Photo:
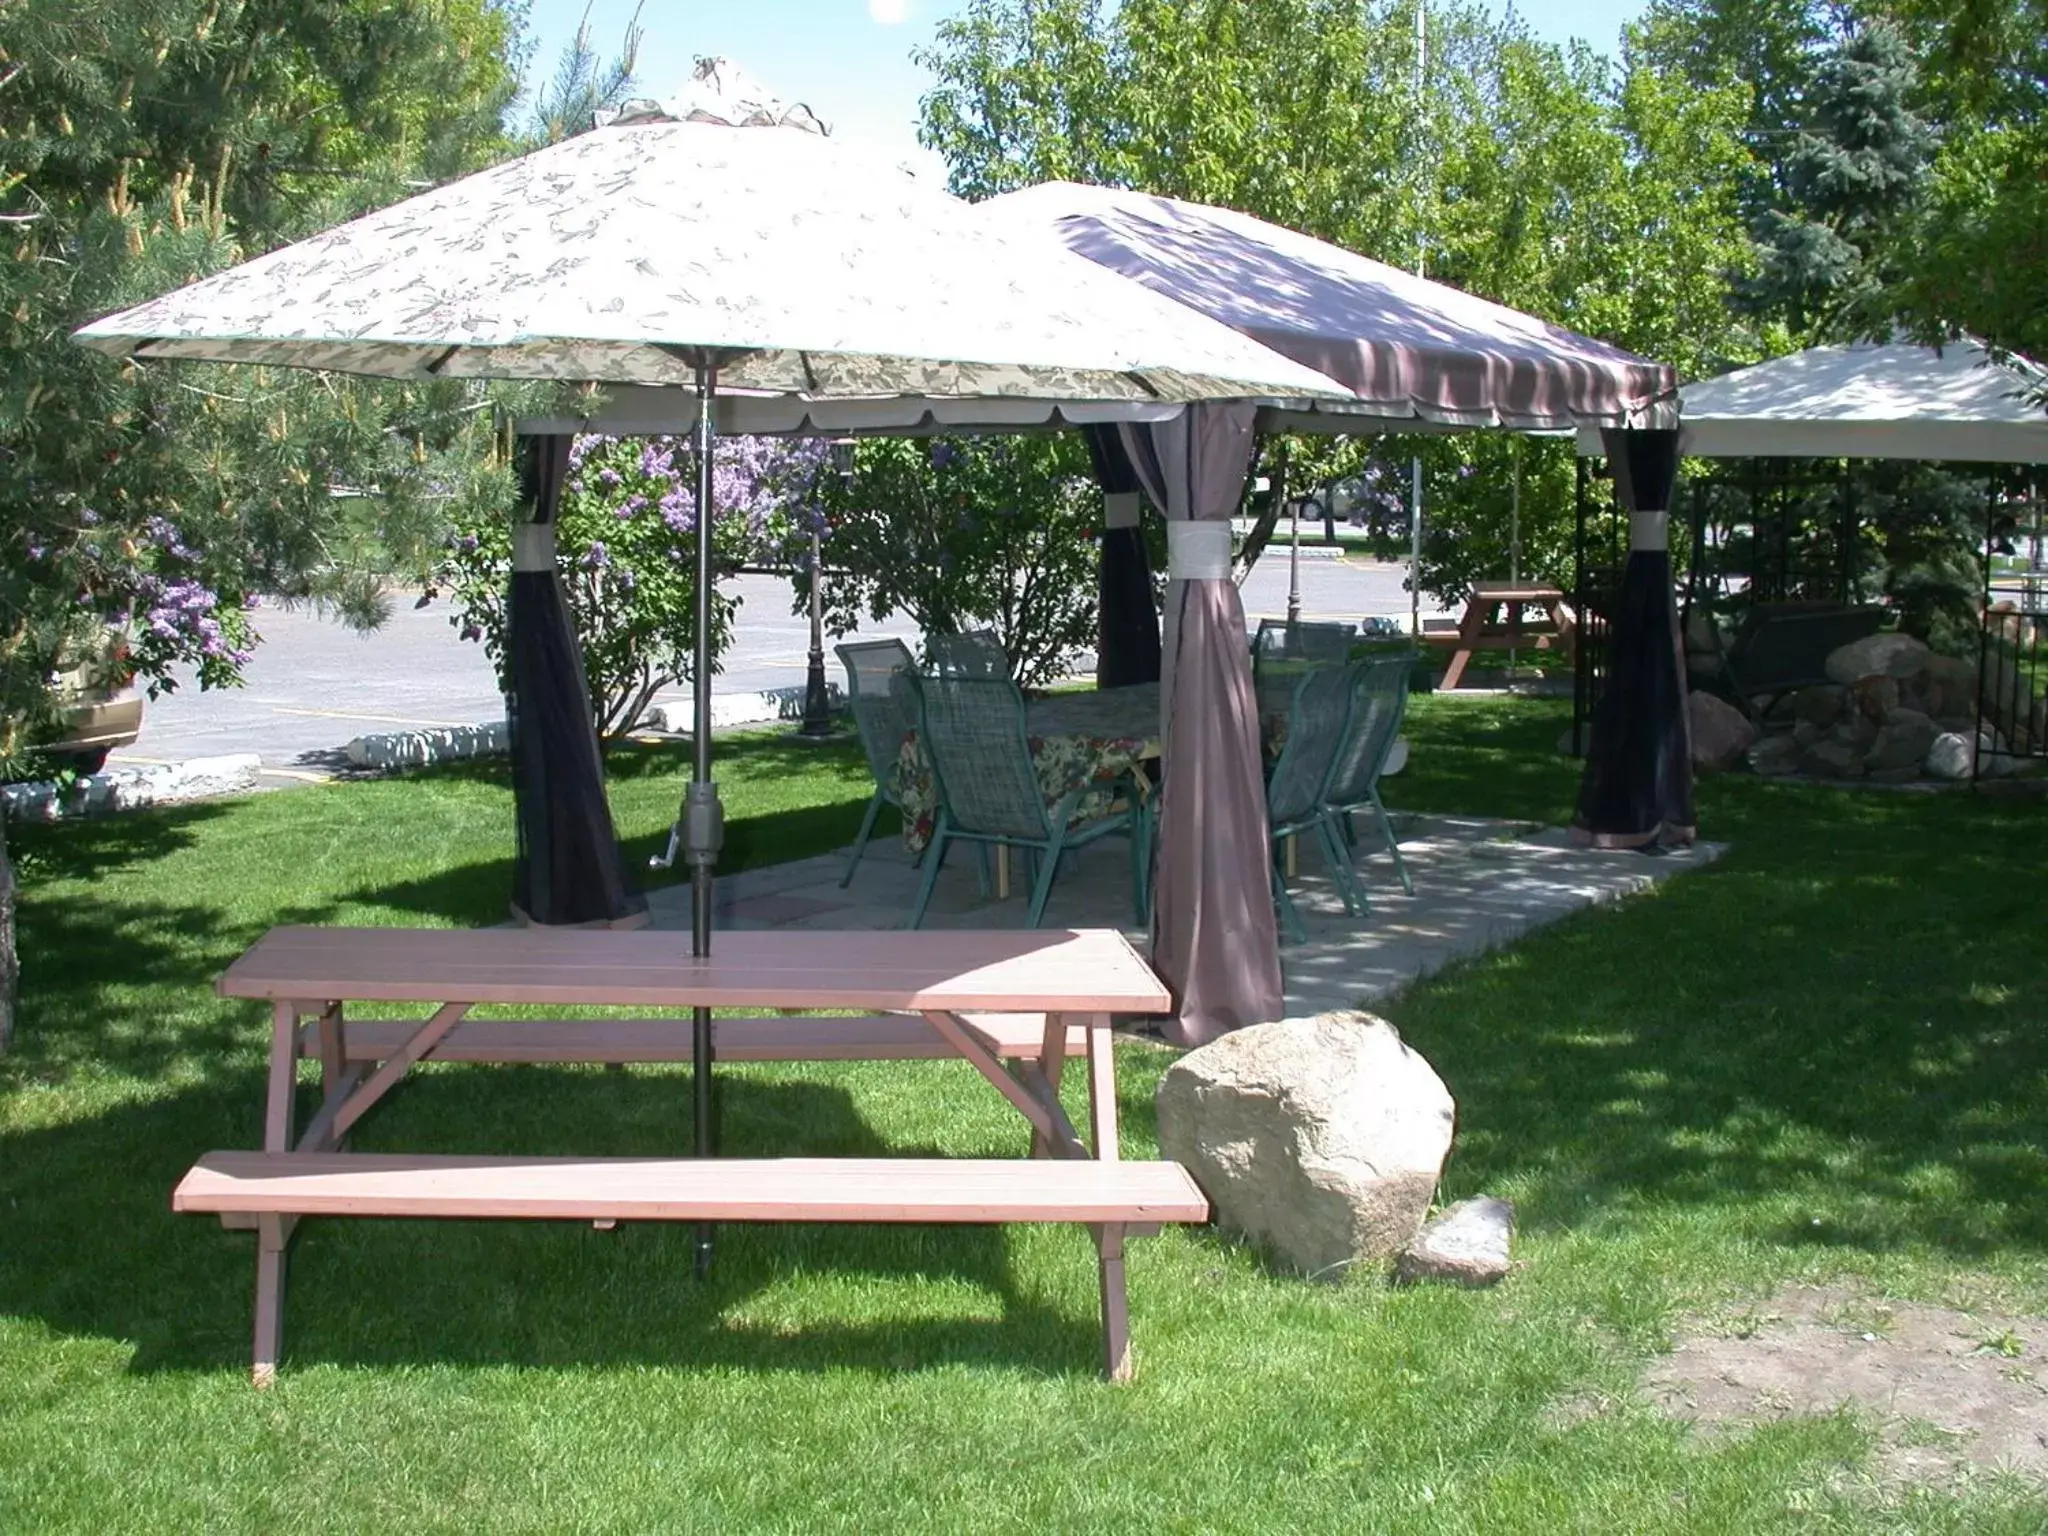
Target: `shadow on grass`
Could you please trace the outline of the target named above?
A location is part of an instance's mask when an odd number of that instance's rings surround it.
[[[1071,1315],[1018,1287],[1005,1228],[766,1224],[724,1227],[711,1280],[692,1279],[691,1226],[628,1222],[612,1233],[561,1222],[454,1222],[321,1219],[302,1223],[291,1253],[286,1315],[286,1364],[408,1365],[449,1364],[737,1366],[788,1370],[876,1370],[965,1361],[1083,1374],[1095,1371],[1100,1344],[1091,1308]],[[192,1088],[59,1125],[0,1135],[0,1207],[9,1213],[0,1276],[7,1311],[64,1335],[126,1341],[138,1372],[239,1369],[247,1362],[253,1237],[168,1209],[172,1187],[202,1151],[255,1144],[263,1084],[253,1065]],[[361,1150],[666,1156],[689,1144],[687,1072],[460,1066],[421,1072],[362,1126]],[[767,1081],[730,1068],[718,1080],[729,1155],[936,1156],[932,1148],[884,1147],[842,1089],[811,1082]],[[836,1276],[902,1283],[905,1295],[881,1298],[887,1317],[846,1322],[849,1295],[864,1310],[876,1293],[834,1286]],[[1092,1248],[1077,1233],[1072,1261],[1092,1281]]]
[[[1653,898],[1576,918],[1416,990],[1388,1009],[1406,1037],[1439,1069],[1458,1102],[1460,1132],[1449,1173],[1460,1190],[1516,1182],[1526,1224],[1554,1227],[1637,1220],[1646,1209],[1719,1207],[1742,1236],[1875,1252],[1922,1247],[1963,1258],[2048,1251],[2048,1054],[2048,947],[2040,943],[2039,872],[2048,865],[2048,818],[1964,796],[1906,797],[1725,780],[1702,785],[1701,827],[1733,848],[1716,867],[1672,882]]]

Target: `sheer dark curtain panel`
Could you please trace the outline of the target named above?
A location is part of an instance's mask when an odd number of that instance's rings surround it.
[[[1573,831],[1578,841],[1601,847],[1652,849],[1691,843],[1696,831],[1684,667],[1669,548],[1668,524],[1678,464],[1678,431],[1605,429],[1603,442],[1630,525],[1629,549],[1608,637],[1606,684],[1595,707]]]
[[[1097,687],[1109,688],[1161,680],[1160,620],[1154,604],[1149,560],[1139,520],[1142,495],[1138,478],[1115,425],[1089,425],[1082,430],[1104,495],[1105,512],[1100,545]]]
[[[508,606],[506,705],[513,771],[517,844],[511,905],[519,921],[542,925],[639,926],[648,918],[646,901],[628,880],[605,793],[603,771],[579,644],[555,560],[554,530],[572,442],[567,435],[521,435],[516,442],[521,504],[516,522]]]

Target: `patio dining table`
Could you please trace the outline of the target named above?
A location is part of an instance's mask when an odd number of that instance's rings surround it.
[[[1105,815],[1134,771],[1139,774],[1141,792],[1150,786],[1141,765],[1158,761],[1161,752],[1160,685],[1145,683],[1110,689],[1064,692],[1026,703],[1026,735],[1039,783],[1050,808],[1078,784],[1088,786],[1074,812],[1080,822]],[[939,804],[937,784],[928,758],[914,730],[904,737],[895,771],[898,803],[902,808],[904,842],[913,853],[921,851],[931,840]]]

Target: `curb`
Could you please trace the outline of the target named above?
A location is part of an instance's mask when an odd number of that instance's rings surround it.
[[[262,762],[254,752],[187,760],[180,763],[113,770],[80,778],[67,789],[48,781],[7,785],[0,792],[8,819],[49,821],[92,816],[256,790]]]
[[[351,739],[342,750],[351,766],[374,770],[407,768],[504,754],[510,750],[506,724],[502,719],[474,725],[366,735]],[[713,728],[801,720],[805,690],[801,685],[762,691],[713,695]],[[639,729],[669,734],[688,734],[690,705],[685,704],[656,704],[649,709]],[[845,698],[837,685],[828,685],[830,702],[835,713],[845,708]]]

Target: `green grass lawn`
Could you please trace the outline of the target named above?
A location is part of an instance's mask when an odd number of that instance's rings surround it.
[[[1870,1424],[1848,1415],[1704,1438],[1664,1420],[1631,1386],[1690,1313],[1728,1310],[1791,1280],[1842,1280],[1875,1295],[2048,1311],[2048,950],[2040,918],[2048,806],[1987,796],[1856,793],[1732,779],[1702,788],[1701,825],[1733,852],[1651,896],[1580,916],[1411,991],[1389,1012],[1457,1095],[1461,1125],[1444,1192],[1512,1195],[1520,1208],[1519,1271],[1493,1293],[1302,1283],[1210,1231],[1172,1231],[1133,1245],[1129,1275],[1140,1379],[1121,1391],[1099,1382],[1092,1249],[1075,1229],[728,1228],[711,1282],[692,1281],[685,1228],[312,1221],[293,1250],[282,1381],[263,1396],[246,1386],[252,1238],[168,1212],[168,1190],[200,1151],[259,1143],[265,1022],[258,1006],[213,998],[211,977],[274,921],[483,924],[505,912],[510,796],[493,770],[286,792],[81,826],[14,830],[24,877],[22,1038],[0,1068],[0,1530],[1088,1530],[1488,1532],[2043,1531],[2048,1500],[1990,1477],[1939,1493],[1877,1484]],[[688,1145],[687,1072],[455,1067],[425,1070],[363,1125],[363,1148],[668,1154]],[[1021,1121],[961,1063],[737,1067],[722,1074],[728,1150],[735,1152],[1021,1154]],[[1412,709],[1413,767],[1390,785],[1397,808],[1563,819],[1577,770],[1551,753],[1566,712],[1528,700],[1423,698]],[[868,791],[857,753],[760,736],[720,742],[733,866],[812,853],[850,838]],[[618,764],[613,803],[634,866],[658,847],[681,786],[681,757],[649,751]],[[1127,1150],[1151,1152],[1151,1092],[1169,1054],[1132,1045],[1119,1056]]]

